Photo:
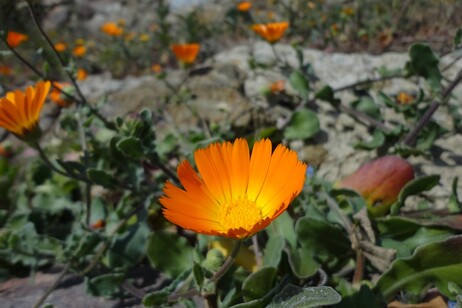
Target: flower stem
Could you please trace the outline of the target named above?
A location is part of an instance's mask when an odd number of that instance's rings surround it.
[[[238,240],[233,248],[231,253],[225,261],[219,270],[209,279],[209,283],[215,283],[219,281],[226,273],[231,267],[234,263],[237,256],[242,245],[242,241]],[[194,289],[178,294],[175,293],[169,296],[168,296],[167,300],[171,302],[177,300],[181,298],[190,298],[195,296],[200,295],[200,291],[196,289]]]

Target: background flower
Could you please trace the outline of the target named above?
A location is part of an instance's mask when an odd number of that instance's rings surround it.
[[[198,54],[200,48],[200,44],[192,43],[194,44],[174,44],[171,48],[177,60],[186,65],[192,64],[195,60]]]
[[[279,41],[281,39],[289,25],[289,23],[287,22],[276,22],[278,23],[256,24],[252,26],[252,30],[260,36],[265,40],[270,43],[275,43]]]
[[[18,90],[11,92],[7,92],[6,97],[0,98],[0,126],[17,136],[18,138],[29,141],[38,137],[40,133],[38,125],[38,121],[42,107],[50,88],[50,82],[44,82],[42,81],[37,83],[35,87],[29,86],[25,92]]]

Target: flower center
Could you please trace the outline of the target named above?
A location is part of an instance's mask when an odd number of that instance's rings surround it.
[[[220,214],[220,221],[221,225],[228,229],[241,229],[250,230],[258,223],[262,220],[261,212],[257,207],[254,201],[251,201],[245,196],[238,197],[240,198],[230,200],[222,206],[222,210]]]

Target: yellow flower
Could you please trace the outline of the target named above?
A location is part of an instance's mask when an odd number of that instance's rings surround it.
[[[53,86],[54,86],[49,94],[49,99],[56,104],[62,107],[67,107],[72,103],[72,99],[71,99],[61,92],[62,91],[71,94],[70,92],[73,92],[73,87],[70,83],[65,83],[53,82]]]
[[[148,42],[150,38],[150,36],[148,34],[144,33],[139,35],[139,40],[142,42]]]
[[[249,11],[252,6],[252,3],[248,1],[246,1],[238,3],[236,7],[238,11],[245,12]]]
[[[101,31],[110,36],[120,36],[123,32],[123,28],[119,27],[117,23],[112,22],[108,22],[104,24],[103,24],[101,28]]]
[[[9,31],[7,34],[6,41],[9,46],[13,48],[17,47],[23,42],[27,40],[28,40],[28,35],[23,34],[18,32],[13,31]]]
[[[262,37],[263,39],[272,44],[278,42],[282,37],[287,28],[288,28],[289,24],[288,22],[276,22],[278,23],[256,24],[252,26],[252,30]]]
[[[36,141],[40,135],[40,129],[38,125],[38,122],[41,110],[50,88],[50,82],[44,82],[42,81],[37,83],[35,87],[29,86],[25,92],[18,90],[11,92],[7,92],[6,96],[0,99],[0,127],[4,128],[15,135],[19,138],[26,141]]]
[[[89,73],[85,72],[87,71],[81,68],[78,68],[76,74],[76,79],[79,80],[85,80],[87,78],[88,74]]]
[[[171,46],[171,48],[177,59],[179,61],[183,64],[186,65],[192,64],[195,60],[198,54],[200,48],[200,44],[194,43],[192,44],[175,44]]]
[[[57,52],[64,52],[67,48],[67,44],[62,42],[61,42],[54,44],[54,47]]]
[[[87,50],[85,46],[81,45],[77,46],[73,49],[73,55],[77,57],[82,57],[86,54]]]
[[[341,11],[341,13],[345,15],[350,16],[354,15],[354,9],[351,7],[344,7]]]
[[[188,161],[182,162],[178,167],[178,176],[184,189],[179,188],[167,181],[163,190],[165,194],[159,200],[163,207],[163,213],[167,220],[182,227],[202,234],[223,236],[229,238],[242,239],[250,236],[264,228],[281,214],[301,191],[305,180],[306,164],[298,160],[296,153],[282,145],[278,145],[272,154],[272,144],[270,140],[266,139],[256,142],[251,155],[246,140],[239,138],[234,142],[216,143],[195,151],[194,157],[200,176],[196,172]]]

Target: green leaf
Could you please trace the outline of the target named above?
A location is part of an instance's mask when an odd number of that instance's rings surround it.
[[[265,267],[253,273],[246,278],[242,286],[242,291],[243,297],[245,302],[247,302],[264,297],[274,286],[276,282],[277,273],[278,269],[275,267]]]
[[[140,159],[143,153],[143,150],[141,142],[138,138],[132,137],[126,137],[122,139],[116,144],[117,147],[125,156],[136,159]]]
[[[270,235],[265,247],[264,251],[263,260],[263,265],[266,266],[272,266],[277,267],[279,264],[282,256],[282,252],[284,247],[285,242],[283,236],[278,234],[274,234]]]
[[[291,85],[300,95],[304,100],[308,99],[310,88],[309,81],[298,69],[293,71],[289,77],[289,81]]]
[[[317,115],[313,112],[307,109],[302,109],[293,113],[288,125],[284,130],[284,137],[289,140],[300,139],[307,139],[312,137],[320,131],[320,124]]]
[[[183,237],[181,237],[176,234],[159,231],[152,233],[148,240],[147,253],[149,259],[153,267],[165,273],[169,277],[175,277],[184,271],[193,267],[193,248],[189,246],[187,240]]]
[[[438,63],[439,65],[439,60],[432,50],[428,45],[418,43],[412,45],[409,50],[410,62],[408,62],[411,72],[426,79],[432,88],[439,90],[441,87],[441,82],[442,76],[439,70]]]
[[[126,232],[116,237],[113,244],[108,252],[108,259],[111,268],[132,266],[138,263],[146,254],[146,243],[150,232],[148,225],[144,222],[140,222],[130,226]]]
[[[407,183],[400,192],[398,196],[398,201],[401,206],[403,206],[407,197],[421,193],[421,192],[429,190],[438,185],[440,179],[440,175],[429,175],[431,176],[420,177],[413,180]]]
[[[332,104],[332,106],[336,107],[340,105],[341,101],[340,99],[336,98],[335,98],[333,89],[329,86],[325,86],[315,94],[315,96],[318,100],[319,99],[326,101]]]
[[[385,141],[385,136],[383,132],[377,129],[373,132],[372,138],[371,140],[364,142],[359,142],[353,145],[353,147],[357,149],[361,149],[370,150],[375,149],[383,145]]]
[[[266,229],[270,237],[274,235],[281,235],[292,247],[296,247],[297,241],[297,236],[295,232],[294,225],[294,221],[288,213],[289,212],[285,211],[271,224],[271,228]]]
[[[108,274],[103,275],[87,280],[87,292],[94,296],[100,296],[109,297],[114,293],[118,291],[120,284],[125,280],[125,275],[120,273],[114,273]]]
[[[109,188],[116,186],[117,186],[118,182],[113,176],[106,172],[102,170],[92,168],[87,170],[87,175],[90,180],[94,183],[98,185],[100,185],[104,187]]]
[[[148,294],[144,297],[143,301],[143,305],[147,307],[162,307],[162,304],[167,303],[168,296],[173,293],[177,289],[180,284],[184,284],[185,280],[187,280],[190,275],[191,271],[187,270],[182,273],[174,280],[167,286],[162,289]]]
[[[159,291],[152,292],[146,295],[143,299],[143,305],[146,307],[158,307],[165,303],[167,303],[167,299],[170,294],[171,293],[165,290],[161,290]]]
[[[315,307],[327,305],[332,305],[341,301],[341,297],[335,290],[330,287],[325,286],[321,287],[316,287],[302,288],[292,285],[287,285],[273,300],[267,307],[270,308],[301,307]]]
[[[453,180],[452,185],[452,192],[449,200],[448,209],[452,212],[460,212],[462,209],[462,201],[460,200],[459,199],[457,188],[458,186],[458,182],[459,178],[457,177],[456,176]]]
[[[454,38],[454,47],[456,48],[461,44],[462,34],[462,28],[459,28],[456,33],[455,37]]]
[[[391,299],[400,291],[407,291],[416,294],[420,294],[424,289],[430,285],[436,286],[440,292],[446,296],[451,296],[448,287],[448,283],[451,282],[462,285],[462,247],[462,235],[459,235],[451,237],[444,241],[432,243],[419,247],[411,257],[402,259],[398,259],[393,262],[390,269],[384,273],[377,283],[376,289],[382,293],[387,301]]]
[[[372,98],[367,96],[363,96],[358,100],[352,102],[351,105],[354,109],[376,119],[380,119],[381,118],[380,109],[378,105],[376,104]]]
[[[333,308],[349,308],[372,307],[387,307],[381,295],[373,292],[366,284],[362,284],[359,291],[355,288],[351,287],[351,289],[355,291],[351,293],[353,294],[346,295],[341,292],[341,290],[337,289],[342,295],[342,299],[341,302],[333,306]]]
[[[314,275],[317,271],[319,267],[313,256],[313,250],[306,247],[302,248],[295,249],[287,247],[287,249],[289,256],[289,263],[291,267],[292,271],[297,278],[304,279]]]
[[[196,262],[194,262],[193,271],[194,279],[199,289],[202,289],[205,277],[204,270],[200,264]]]
[[[351,245],[344,230],[341,228],[324,220],[307,217],[302,217],[297,222],[295,228],[299,240],[302,246],[312,250],[319,254],[338,256],[342,256],[351,249]]]
[[[382,246],[385,248],[389,248],[397,250],[396,257],[407,257],[411,255],[418,246],[432,242],[439,241],[443,240],[452,235],[450,231],[442,229],[428,228],[421,227],[410,237],[404,240],[384,239],[382,241]]]

